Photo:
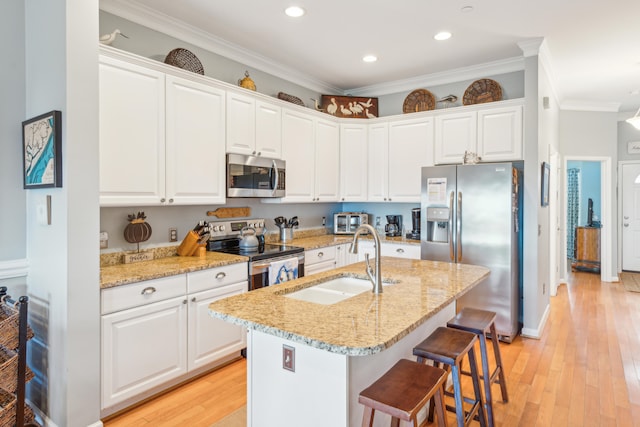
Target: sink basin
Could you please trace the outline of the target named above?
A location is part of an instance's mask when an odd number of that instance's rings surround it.
[[[319,284],[314,286],[284,295],[286,297],[303,301],[326,305],[334,304],[367,291],[372,292],[372,285],[370,281],[351,277],[340,277]],[[387,285],[390,283],[385,283],[382,285]]]

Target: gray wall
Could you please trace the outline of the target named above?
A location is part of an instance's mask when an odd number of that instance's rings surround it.
[[[26,255],[25,192],[22,188],[23,184],[22,169],[22,148],[21,123],[25,118],[25,77],[24,0],[3,0],[0,4],[0,41],[3,53],[2,65],[0,69],[0,234],[0,271],[4,261],[24,259]]]

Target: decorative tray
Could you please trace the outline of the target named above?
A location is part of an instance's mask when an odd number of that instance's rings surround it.
[[[291,95],[281,92],[277,93],[277,98],[282,100],[296,104],[304,107],[305,105],[301,99],[295,96]]]
[[[500,86],[496,81],[489,79],[479,79],[472,83],[466,90],[463,97],[463,105],[470,105],[498,101],[502,100],[502,90]]]
[[[186,49],[182,48],[176,48],[171,51],[166,57],[164,63],[193,72],[204,76],[204,70],[202,65],[200,61],[193,53]]]
[[[416,89],[409,94],[405,99],[403,105],[403,113],[408,113],[432,110],[435,109],[435,98],[433,94],[429,91],[425,89]]]

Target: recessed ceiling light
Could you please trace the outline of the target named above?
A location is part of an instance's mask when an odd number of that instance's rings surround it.
[[[461,9],[461,12],[465,13],[469,13],[473,11],[474,9],[474,7],[469,5],[465,6],[464,5]]]
[[[304,15],[306,11],[302,8],[297,6],[292,6],[285,9],[286,16],[287,15],[291,17],[300,17]]]
[[[434,39],[440,41],[446,40],[450,38],[451,38],[452,34],[449,32],[445,31],[441,31],[434,36]]]
[[[376,62],[378,58],[374,55],[367,55],[362,58],[362,60],[365,62],[371,63],[372,62]]]

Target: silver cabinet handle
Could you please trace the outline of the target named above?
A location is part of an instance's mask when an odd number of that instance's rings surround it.
[[[141,291],[141,295],[148,295],[152,294],[156,292],[156,288],[154,287],[146,287]]]
[[[324,254],[323,252],[319,252],[317,256],[319,257],[317,258],[321,258],[325,255]]]
[[[160,201],[162,203],[163,203],[167,200],[165,198],[161,198]]]
[[[629,219],[629,216],[624,216],[623,218],[626,220],[627,219]]]
[[[279,182],[279,171],[276,164],[275,160],[272,160],[272,167],[274,170],[275,175],[274,186],[272,193],[273,194],[275,194],[278,188]]]
[[[226,277],[226,273],[224,272],[220,272],[216,274],[215,278],[219,280],[222,279]]]
[[[403,248],[399,248],[395,250],[397,251],[395,252],[399,253],[403,253],[405,252]]]
[[[454,192],[451,192],[449,199],[449,209],[448,234],[450,254],[450,260],[454,262],[454,251],[453,230],[453,218],[452,214],[453,210],[453,204]]]
[[[629,227],[629,223],[624,223],[624,227]]]
[[[457,231],[457,260],[459,263],[462,259],[462,249],[461,234],[462,230],[461,229],[462,223],[461,219],[462,213],[462,193],[458,191],[458,198],[457,221],[457,225],[456,223]]]

